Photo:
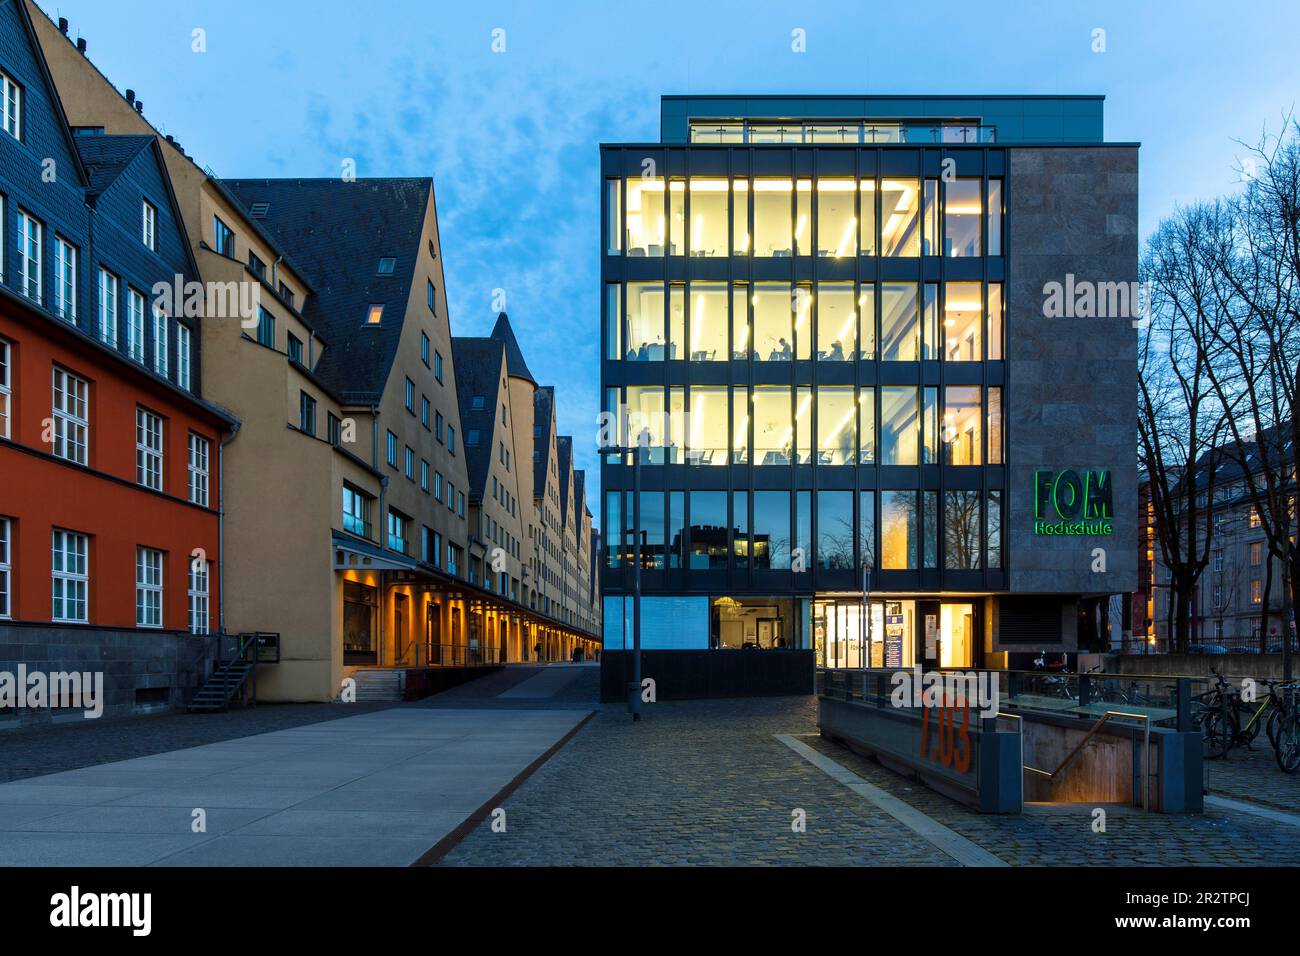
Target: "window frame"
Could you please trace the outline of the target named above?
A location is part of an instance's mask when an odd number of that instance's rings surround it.
[[[89,535],[55,526],[51,532],[51,622],[56,623],[89,623],[90,586],[89,569]],[[60,606],[65,613],[70,602],[81,606],[81,616],[77,617],[54,613]],[[69,554],[75,559],[79,570],[68,571],[67,567]],[[68,598],[70,586],[77,592],[77,596]],[[69,543],[81,545],[79,549],[68,550]],[[59,567],[60,562],[55,558],[61,558],[63,567]]]
[[[163,417],[141,406],[137,406],[135,419],[136,451],[136,484],[154,491],[162,492],[164,481],[164,424]],[[156,437],[156,446],[150,442],[151,437]]]
[[[187,439],[187,500],[191,503],[205,507],[209,507],[210,497],[210,452],[211,444],[209,439],[190,432]]]
[[[55,457],[84,467],[88,465],[88,457],[90,434],[90,406],[89,381],[58,365],[54,365],[52,373],[52,388],[51,411],[54,429],[52,452]],[[60,392],[74,404],[71,408],[59,403]],[[68,454],[70,443],[80,454]],[[69,390],[69,383],[75,388]]]
[[[140,545],[136,549],[135,582],[135,624],[137,628],[159,629],[163,628],[164,572],[165,557],[161,550]],[[150,597],[156,597],[156,605],[151,603]],[[156,620],[152,619],[152,612],[156,612]],[[149,560],[156,558],[156,565]]]
[[[187,614],[190,633],[197,636],[203,636],[210,633],[210,562],[194,558],[189,563],[187,573]]]

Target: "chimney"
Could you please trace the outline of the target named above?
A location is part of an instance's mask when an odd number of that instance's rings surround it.
[[[77,50],[84,55],[86,55],[87,49],[87,40],[83,37],[77,39],[76,44]]]
[[[128,103],[133,105],[135,101],[135,94],[134,90],[130,89],[125,89],[125,98],[127,99]]]
[[[60,17],[58,21],[58,27],[61,33],[65,36],[68,34],[69,22],[66,17]]]
[[[136,112],[139,114],[142,114],[142,108],[143,106],[142,101],[136,100],[134,104]]]

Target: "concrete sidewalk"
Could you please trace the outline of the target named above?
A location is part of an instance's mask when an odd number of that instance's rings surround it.
[[[39,777],[0,785],[0,865],[131,866],[409,866],[585,719],[587,710],[462,710],[397,708],[275,732]],[[206,832],[191,832],[197,809],[206,813]]]

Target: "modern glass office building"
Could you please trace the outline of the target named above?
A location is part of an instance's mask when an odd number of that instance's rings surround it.
[[[664,97],[660,142],[602,145],[602,396],[607,436],[644,447],[638,526],[628,459],[609,459],[602,471],[607,696],[614,696],[631,638],[633,543],[640,532],[643,647],[667,697],[810,687],[813,666],[1001,666],[1023,651],[1072,651],[1105,633],[1104,597],[1133,590],[1136,582],[1136,337],[1132,317],[1113,307],[1137,272],[1137,146],[1103,142],[1101,97],[835,97]],[[1105,301],[1075,309],[1075,291],[1090,288]],[[1070,301],[1064,311],[1047,303],[1054,282]]]

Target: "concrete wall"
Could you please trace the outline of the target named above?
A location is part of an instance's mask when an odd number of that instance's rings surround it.
[[[1067,273],[1094,283],[1134,282],[1137,278],[1137,149],[1133,147],[1011,149],[1007,200],[1009,265],[1007,297],[1007,438],[1009,442],[1007,548],[1011,592],[1102,594],[1137,590],[1136,332],[1131,317],[1047,318],[1044,314],[1044,286],[1051,282],[1065,283]],[[1113,488],[1113,534],[1094,537],[1049,537],[1034,534],[1034,472],[1039,469],[1109,469]],[[1093,572],[1093,550],[1105,548],[1106,572]]]
[[[36,627],[0,625],[0,671],[16,675],[20,663],[30,672],[103,672],[105,717],[124,717],[156,710],[183,708],[207,674],[212,639],[174,631],[123,630],[51,625]],[[0,723],[16,718],[23,724],[49,722],[51,711],[0,711]],[[136,689],[166,689],[162,705],[136,705]],[[54,710],[61,721],[65,716]]]

